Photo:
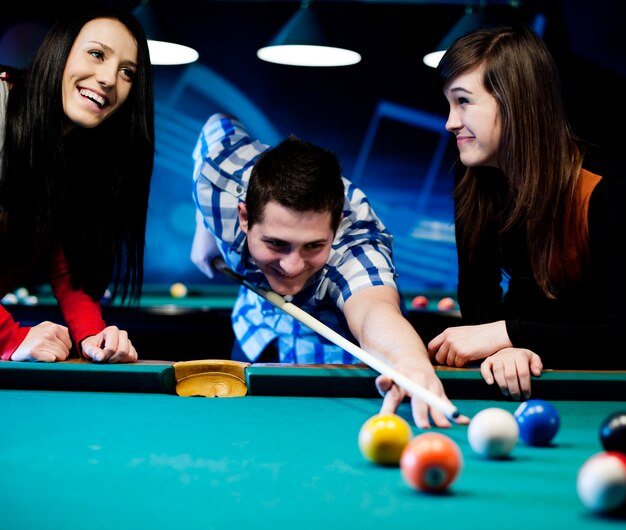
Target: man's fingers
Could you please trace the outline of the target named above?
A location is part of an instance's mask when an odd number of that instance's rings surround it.
[[[395,414],[398,408],[403,401],[404,395],[398,386],[394,384],[393,383],[389,389],[386,392],[383,398],[383,403],[381,407],[380,414]]]
[[[389,377],[384,375],[380,375],[376,378],[375,383],[376,387],[380,395],[384,398],[386,393],[389,391],[394,384],[393,380]]]

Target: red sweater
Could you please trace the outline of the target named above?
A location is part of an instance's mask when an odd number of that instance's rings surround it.
[[[74,289],[71,284],[71,278],[67,261],[63,251],[59,246],[54,253],[51,262],[51,285],[74,344],[79,345],[86,338],[102,331],[107,326],[102,318],[102,313],[100,304],[82,291]],[[9,360],[12,354],[24,340],[31,327],[22,327],[19,323],[14,321],[10,313],[0,305],[0,359]],[[17,275],[17,270],[15,276],[0,274],[0,297],[16,287],[15,282]]]

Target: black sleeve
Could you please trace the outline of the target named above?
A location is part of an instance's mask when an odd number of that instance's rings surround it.
[[[623,347],[623,333],[626,328],[626,276],[625,272],[626,200],[626,189],[623,182],[604,179],[594,189],[589,204],[588,219],[591,259],[591,267],[586,290],[587,296],[579,300],[571,300],[567,302],[570,306],[564,313],[586,315],[582,318],[563,319],[557,324],[549,322],[518,319],[507,320],[507,331],[514,346],[531,349],[541,356],[545,366],[552,368],[588,368],[626,369],[626,354]]]
[[[498,251],[499,245],[495,225],[487,229],[470,255],[469,250],[461,243],[457,224],[458,285],[457,293],[459,306],[464,324],[470,325],[496,321],[504,318],[502,303],[502,290],[501,283],[502,279],[501,264]]]

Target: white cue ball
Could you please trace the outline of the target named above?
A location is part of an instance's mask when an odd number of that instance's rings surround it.
[[[584,462],[578,472],[576,485],[579,498],[585,507],[594,512],[599,513],[609,512],[618,509],[626,504],[626,456],[613,452],[601,452],[591,456]]]
[[[487,408],[476,414],[471,420],[468,429],[468,440],[471,447],[477,454],[490,459],[494,459],[507,457],[515,446],[519,437],[519,427],[513,414],[501,408]]]

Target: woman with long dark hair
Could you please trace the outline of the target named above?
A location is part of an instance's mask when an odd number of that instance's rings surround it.
[[[455,220],[459,266],[458,300],[465,326],[447,329],[428,344],[429,354],[442,364],[461,367],[479,361],[483,377],[488,384],[496,383],[506,395],[516,399],[528,399],[531,388],[531,375],[539,376],[544,367],[559,369],[625,369],[626,361],[621,342],[626,324],[625,244],[626,218],[624,207],[626,196],[623,180],[597,175],[584,168],[586,145],[574,134],[565,113],[557,67],[544,42],[528,28],[501,28],[482,29],[458,39],[447,51],[438,67],[438,79],[450,106],[446,129],[455,135],[461,163],[466,167],[455,188]],[[504,291],[503,277],[508,277],[508,288]]]
[[[154,153],[154,130],[152,76],[146,37],[137,20],[126,12],[109,9],[68,15],[57,23],[44,39],[25,75],[14,82],[5,76],[0,82],[0,107],[6,110],[0,130],[2,164],[0,175],[0,289],[1,295],[28,281],[50,281],[68,327],[46,321],[32,327],[22,327],[0,305],[0,354],[2,359],[51,361],[67,359],[73,345],[85,357],[100,362],[135,362],[137,354],[125,331],[103,323],[99,301],[108,288],[123,300],[136,301],[141,293],[147,208]]]

